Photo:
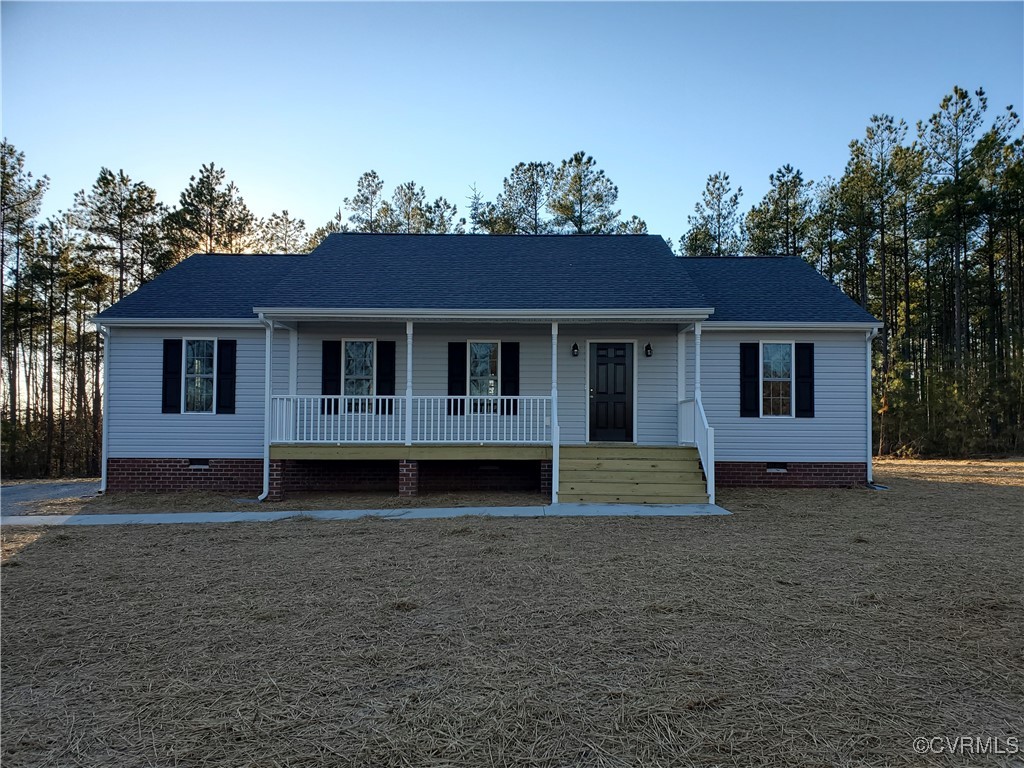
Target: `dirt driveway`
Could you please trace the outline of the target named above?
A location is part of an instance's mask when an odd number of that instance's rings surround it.
[[[94,496],[99,491],[99,480],[90,478],[83,479],[68,479],[5,484],[0,489],[0,507],[3,515],[21,515],[30,513],[30,507],[36,503],[44,500],[75,499]]]

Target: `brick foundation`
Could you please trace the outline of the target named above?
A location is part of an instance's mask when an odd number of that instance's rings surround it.
[[[813,488],[833,488],[863,486],[867,481],[867,468],[865,463],[821,463],[787,462],[785,472],[769,470],[766,462],[715,462],[715,482],[718,487],[790,487]]]
[[[297,492],[364,491],[398,492],[398,496],[414,496],[421,492],[473,491],[539,491],[551,493],[552,469],[550,460],[540,461],[425,461],[289,460],[271,459],[268,501],[277,501]],[[108,460],[108,493],[136,491],[157,492],[208,491],[254,497],[263,491],[263,463],[261,459],[209,459],[206,467],[190,466],[190,459],[121,458]]]
[[[109,458],[107,466],[107,493],[132,492],[166,492],[207,491],[231,493],[252,497],[262,492],[263,480],[263,459],[208,459],[208,467],[190,466],[189,458]]]

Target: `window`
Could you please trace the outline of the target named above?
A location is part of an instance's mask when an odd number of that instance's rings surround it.
[[[211,339],[186,339],[184,346],[184,368],[183,411],[194,413],[213,413],[215,393],[215,341]]]
[[[373,340],[356,340],[344,342],[343,377],[343,393],[346,397],[367,398],[348,401],[347,412],[368,413],[372,408],[371,398],[374,394],[374,383],[375,345]]]
[[[793,343],[761,343],[761,374],[762,416],[792,416]]]
[[[468,396],[473,397],[493,397],[494,401],[473,401],[473,412],[494,412],[497,408],[497,399],[500,394],[499,373],[499,342],[475,342],[471,341],[468,345]]]
[[[167,414],[198,413],[235,414],[237,339],[191,339],[178,337],[163,340],[163,363],[160,404],[161,412]]]

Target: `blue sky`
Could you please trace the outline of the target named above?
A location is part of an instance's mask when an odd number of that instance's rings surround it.
[[[189,176],[210,160],[225,168],[257,216],[286,208],[314,227],[329,219],[364,170],[376,169],[390,189],[412,178],[432,196],[444,195],[464,212],[471,183],[490,199],[517,161],[561,160],[580,148],[590,153],[619,187],[623,216],[635,213],[646,219],[652,232],[678,239],[709,174],[724,169],[744,191],[744,211],[765,194],[769,173],[788,161],[811,179],[843,173],[849,140],[861,136],[871,114],[887,112],[912,124],[929,116],[953,85],[987,89],[991,114],[1024,100],[1024,3],[412,3],[1,3],[3,135],[26,153],[30,169],[53,180],[44,213],[71,206],[73,192],[92,184],[101,166],[120,168],[155,187],[164,202],[175,203]]]

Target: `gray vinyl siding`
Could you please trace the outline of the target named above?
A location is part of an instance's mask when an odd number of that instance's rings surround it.
[[[265,333],[262,329],[215,328],[203,329],[188,328],[138,329],[114,327],[111,332],[109,353],[108,408],[108,451],[111,458],[140,457],[163,458],[257,458],[263,456]],[[236,412],[232,414],[163,414],[161,410],[163,338],[212,337],[237,340]]]
[[[586,443],[586,345],[588,340],[627,339],[636,341],[637,389],[636,440],[645,444],[675,444],[677,440],[677,405],[676,332],[674,326],[653,326],[641,324],[589,325],[562,323],[559,336],[559,417],[562,443]],[[520,343],[520,395],[525,396],[550,396],[550,326],[546,324],[494,324],[418,323],[414,327],[413,362],[415,395],[438,396],[448,395],[447,360],[449,342],[473,340],[515,341]],[[321,395],[321,368],[322,342],[326,339],[375,339],[396,341],[396,394],[404,395],[406,374],[405,324],[356,324],[304,323],[300,325],[298,360],[298,395]],[[644,358],[642,349],[649,341],[655,350],[653,358]],[[571,345],[579,343],[582,352],[578,358],[571,357]]]
[[[724,332],[709,330],[706,324],[702,336],[702,399],[710,424],[715,430],[715,451],[717,461],[865,462],[867,442],[864,332]],[[739,343],[760,341],[786,341],[814,343],[815,395],[815,416],[811,418],[740,418],[739,413]],[[688,359],[692,350],[692,342],[687,349]]]
[[[290,345],[289,334],[288,330],[275,329],[272,344],[272,391],[274,395],[287,395],[289,391]]]
[[[863,333],[743,333],[708,330],[706,324],[702,340],[702,395],[709,421],[716,431],[716,457],[722,461],[864,461],[866,443]],[[263,329],[114,329],[111,334],[109,383],[109,456],[114,457],[173,457],[254,458],[263,456],[264,336]],[[635,342],[636,390],[636,441],[644,445],[671,445],[677,442],[677,338],[675,326],[639,324],[561,324],[558,344],[559,416],[562,443],[579,444],[587,442],[587,366],[589,341],[626,340]],[[815,344],[815,417],[811,419],[759,419],[739,417],[739,342],[760,339],[807,341]],[[162,339],[196,336],[230,338],[238,340],[236,414],[161,414]],[[550,326],[546,324],[469,324],[417,323],[414,330],[414,395],[447,395],[447,344],[470,339],[520,342],[520,391],[523,396],[550,395]],[[384,339],[396,341],[396,395],[405,393],[406,365],[405,324],[399,322],[382,324],[301,323],[298,335],[297,395],[321,395],[321,360],[323,339]],[[284,329],[275,333],[272,356],[274,394],[287,394],[289,385],[290,336]],[[685,334],[685,397],[693,397],[694,346],[692,332]],[[654,355],[646,359],[642,348],[650,342]],[[580,346],[580,357],[570,355],[573,342]]]

